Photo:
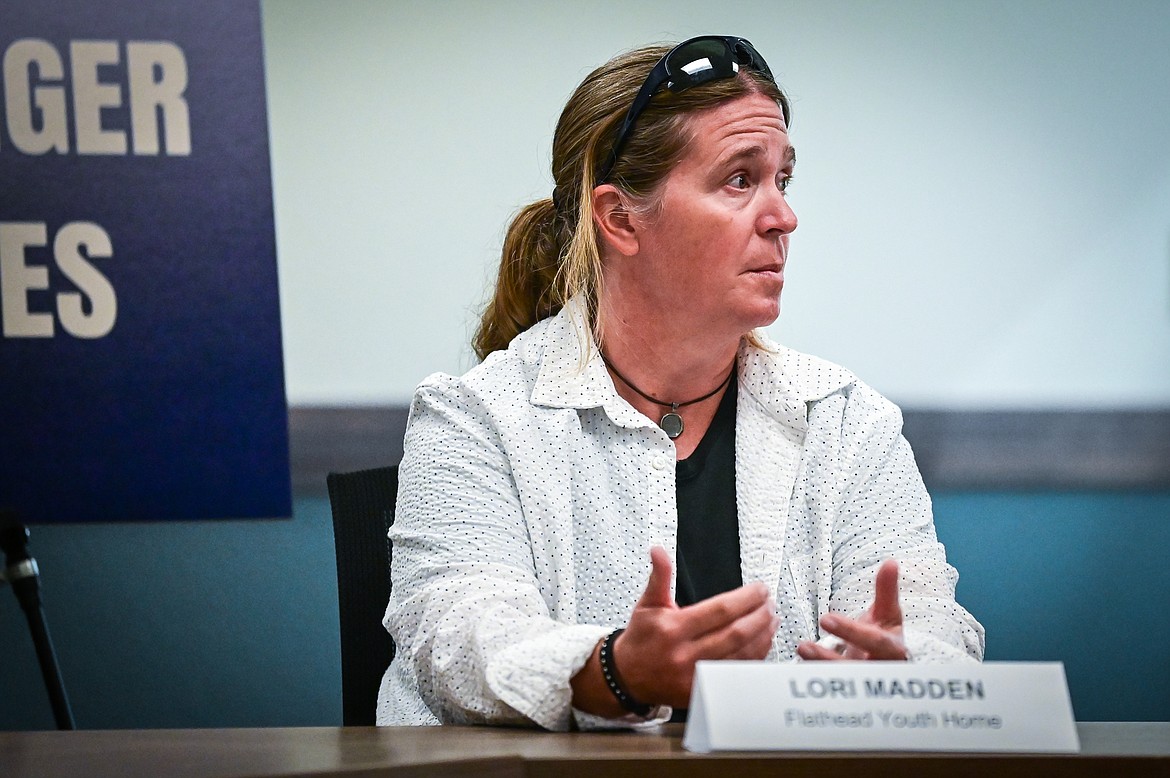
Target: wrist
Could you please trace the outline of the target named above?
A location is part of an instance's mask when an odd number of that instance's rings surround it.
[[[653,712],[653,706],[637,699],[623,682],[615,656],[615,646],[625,629],[616,629],[602,640],[599,649],[599,661],[602,675],[607,687],[620,706],[626,711],[645,718]]]
[[[598,640],[585,663],[577,673],[570,680],[573,707],[586,713],[608,719],[618,718],[626,714],[617,702],[605,683],[601,669],[599,655],[602,640]]]

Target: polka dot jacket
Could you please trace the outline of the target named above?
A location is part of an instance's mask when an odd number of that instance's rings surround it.
[[[377,716],[379,724],[491,723],[533,725],[553,730],[640,726],[649,722],[632,716],[610,721],[572,709],[570,681],[608,630],[624,626],[648,579],[650,546],[676,547],[674,444],[659,427],[620,397],[585,331],[579,305],[572,300],[560,314],[536,325],[461,378],[436,373],[425,380],[414,395],[406,434],[393,539],[391,595],[384,622],[399,648],[380,688]],[[888,557],[899,559],[906,645],[914,661],[980,660],[984,629],[954,599],[955,574],[935,537],[930,505],[895,406],[839,366],[767,342],[764,350],[744,343],[739,352],[735,459],[742,581],[764,581],[773,592],[782,617],[767,660],[792,661],[798,641],[821,638],[817,618],[829,610],[856,615],[870,606],[876,567]],[[662,720],[670,709],[658,708],[649,723]]]

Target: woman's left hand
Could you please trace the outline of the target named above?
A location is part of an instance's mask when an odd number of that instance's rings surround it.
[[[843,643],[836,651],[811,641],[802,641],[797,648],[798,655],[806,660],[908,660],[908,655],[903,640],[903,621],[898,592],[898,563],[891,559],[882,563],[875,578],[875,598],[869,610],[857,619],[834,613],[828,613],[819,620],[822,630],[841,639]]]

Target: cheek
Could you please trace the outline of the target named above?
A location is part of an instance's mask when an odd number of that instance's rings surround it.
[[[678,214],[676,218],[664,219],[658,223],[653,247],[656,253],[663,257],[663,272],[678,281],[685,277],[691,285],[708,284],[722,278],[739,275],[754,232],[753,223],[743,214],[713,213],[702,209],[681,207],[676,211],[664,211]],[[707,289],[706,292],[714,293],[716,289]]]

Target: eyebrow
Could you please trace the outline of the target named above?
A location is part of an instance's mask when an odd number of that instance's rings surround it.
[[[724,166],[733,164],[744,159],[750,159],[760,157],[766,154],[765,148],[761,145],[752,143],[754,144],[738,149],[726,158],[720,160],[720,164]],[[786,147],[784,154],[784,162],[786,166],[794,166],[796,162],[796,151],[794,146],[790,145]]]

